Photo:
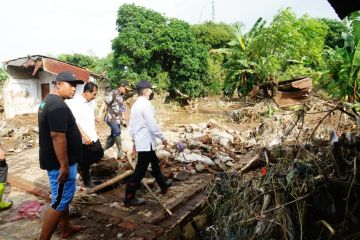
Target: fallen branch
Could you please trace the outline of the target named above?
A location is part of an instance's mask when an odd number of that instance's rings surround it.
[[[333,112],[338,109],[338,106],[336,106],[336,107],[329,111],[319,122],[314,129],[309,138],[310,141],[313,137],[315,133],[323,121]]]
[[[240,169],[240,175],[246,171],[246,170],[252,166],[252,164],[260,159],[260,155],[258,154],[257,154],[248,161],[247,164]],[[238,167],[237,167],[232,170],[237,170],[240,168]]]
[[[254,217],[240,222],[240,224],[243,224],[251,222],[257,220],[261,220],[265,219],[264,215],[266,215],[266,214],[277,210],[286,206],[302,200],[310,196],[312,194],[308,193],[310,194],[307,194],[294,200],[278,206],[269,210],[265,211],[262,216],[256,216]]]
[[[329,230],[331,235],[333,236],[335,235],[335,231],[333,227],[331,227],[331,225],[324,220],[320,220],[316,223],[322,224]]]

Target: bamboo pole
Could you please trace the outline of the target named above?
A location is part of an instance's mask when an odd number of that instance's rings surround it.
[[[127,170],[127,171],[105,182],[92,188],[87,192],[90,193],[90,194],[96,192],[114,184],[124,179],[132,174],[133,174],[134,171],[132,170]]]

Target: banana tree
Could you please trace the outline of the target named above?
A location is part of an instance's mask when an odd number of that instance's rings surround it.
[[[254,81],[256,72],[257,63],[253,61],[252,55],[247,46],[252,39],[264,28],[265,22],[262,18],[259,18],[252,28],[248,33],[244,35],[241,30],[241,25],[234,25],[234,30],[235,40],[228,43],[229,48],[223,48],[212,50],[213,53],[224,54],[226,58],[226,62],[224,63],[224,67],[227,71],[224,86],[224,93],[231,96],[236,88],[238,91],[238,95],[246,95],[252,88],[255,83]]]
[[[329,86],[330,90],[337,88],[339,97],[347,101],[358,101],[360,94],[359,88],[360,80],[360,16],[360,12],[354,12],[347,20],[348,31],[342,33],[342,37],[344,40],[344,47],[337,49],[333,51],[327,51],[334,57],[340,59],[341,63],[340,67],[334,74],[334,80]]]

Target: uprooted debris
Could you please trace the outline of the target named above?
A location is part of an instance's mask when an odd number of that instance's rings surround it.
[[[37,146],[39,142],[38,137],[38,128],[35,123],[34,119],[36,119],[35,114],[26,114],[26,115],[6,121],[2,119],[0,122],[0,136],[2,140],[2,147],[6,150],[8,155],[21,152],[26,149],[32,148]]]
[[[301,77],[276,83],[274,82],[261,84],[256,86],[250,91],[249,96],[252,98],[261,94],[264,97],[272,97],[275,103],[280,107],[287,107],[295,105],[299,105],[306,102],[310,101],[310,92],[312,88],[312,79],[307,77]]]
[[[164,133],[169,143],[168,148],[158,147],[157,152],[165,176],[184,182],[175,182],[174,193],[183,184],[182,192],[195,187],[198,181],[191,182],[194,177],[204,175],[217,174],[218,178],[213,188],[209,188],[211,208],[215,225],[208,230],[220,239],[293,239],[308,239],[327,238],[331,235],[343,239],[352,239],[358,237],[351,234],[353,228],[357,227],[357,216],[359,212],[357,199],[358,185],[357,174],[359,138],[356,131],[359,117],[355,111],[350,112],[349,107],[317,99],[295,111],[281,110],[272,102],[264,101],[238,111],[238,117],[234,118],[235,127],[231,128],[213,120],[203,124],[177,125],[171,130]],[[102,204],[102,194],[92,194],[106,187],[113,187],[115,183],[130,176],[132,170],[127,162],[105,159],[94,167],[101,167],[99,174],[92,168],[92,174],[112,178],[99,185],[97,191],[83,192],[74,199],[81,205]],[[131,151],[132,147],[131,139],[126,139],[124,130],[124,151]],[[30,128],[21,135],[21,141],[29,134],[37,134],[35,129]],[[20,141],[14,134],[23,130],[11,130],[7,138]],[[122,208],[121,202],[113,202],[114,207]],[[168,195],[164,195],[161,200],[167,199]],[[337,135],[341,130],[345,135]]]
[[[288,124],[284,131],[278,134],[276,143],[258,152],[249,162],[247,169],[260,169],[260,171],[237,171],[224,172],[218,175],[216,183],[209,188],[210,204],[214,225],[211,229],[218,239],[347,239],[356,239],[360,237],[358,230],[360,223],[358,216],[360,212],[359,201],[360,183],[358,179],[358,173],[360,136],[358,131],[354,131],[353,126],[359,126],[359,116],[354,108],[350,110],[344,104],[339,104],[328,110],[323,118],[317,118],[316,122],[304,124],[307,111],[302,109],[297,112],[292,124]],[[336,123],[340,129],[347,126],[347,130],[338,137],[336,129],[327,129],[327,134],[319,134],[325,122],[333,120],[336,115]],[[352,120],[350,125],[345,119],[345,115]]]

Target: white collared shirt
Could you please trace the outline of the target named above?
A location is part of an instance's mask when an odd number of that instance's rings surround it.
[[[131,108],[131,112],[129,124],[129,133],[132,138],[135,142],[136,151],[150,151],[152,146],[152,150],[155,150],[156,144],[155,138],[164,139],[163,135],[160,131],[155,119],[155,115],[153,106],[149,100],[142,96],[139,96]]]
[[[99,138],[96,132],[95,121],[95,115],[94,111],[95,111],[94,101],[89,102],[81,95],[75,95],[73,99],[70,99],[65,101],[71,110],[76,120],[76,122],[89,137],[91,141],[96,142]]]

